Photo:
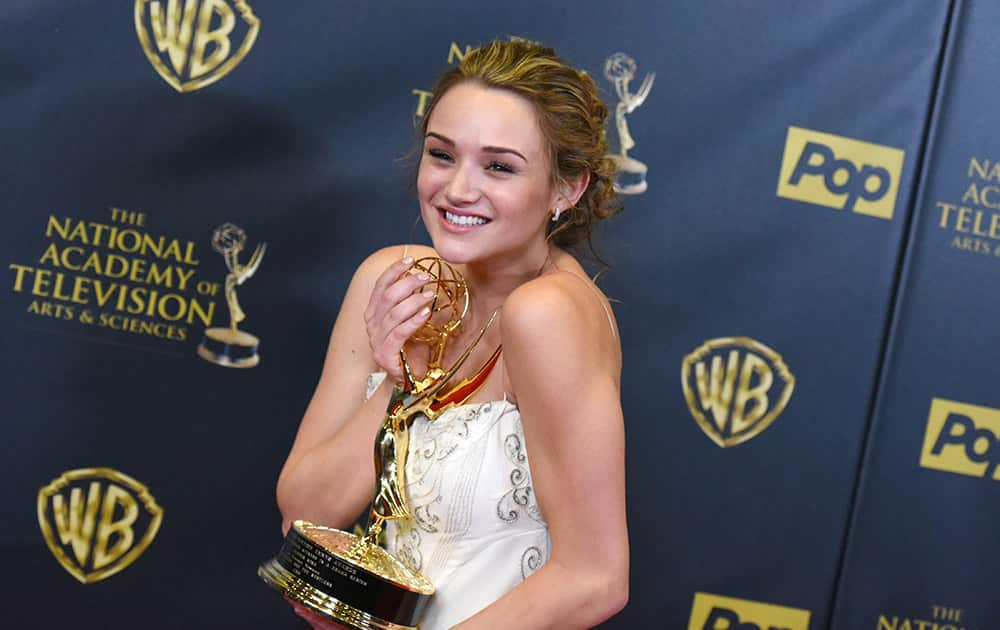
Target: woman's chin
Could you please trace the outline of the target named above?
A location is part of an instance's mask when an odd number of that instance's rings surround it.
[[[477,253],[473,251],[467,244],[460,244],[452,241],[446,235],[442,238],[432,238],[432,246],[439,257],[452,264],[466,264],[474,261],[478,258]]]
[[[452,265],[466,265],[477,262],[477,257],[459,254],[453,254],[447,251],[443,252],[436,249],[439,258]]]

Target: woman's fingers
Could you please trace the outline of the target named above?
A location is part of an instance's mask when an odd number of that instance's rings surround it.
[[[327,630],[338,630],[342,629],[346,630],[346,627],[314,611],[299,603],[289,599],[296,614],[304,619],[312,625],[314,629]]]
[[[389,285],[384,290],[380,299],[384,305],[388,305],[391,308],[415,293],[430,280],[430,276],[425,273],[420,273],[416,274],[405,274]]]
[[[432,291],[424,291],[419,293],[415,293],[407,297],[395,304],[386,315],[385,319],[386,329],[391,330],[408,323],[426,307],[432,299],[434,295]]]
[[[365,315],[365,319],[370,333],[379,327],[392,309],[401,302],[417,292],[429,279],[429,275],[424,273],[418,274],[404,273],[388,283],[377,283],[372,293]],[[389,328],[393,327],[399,323],[398,319],[389,323]]]
[[[374,360],[379,366],[398,381],[402,376],[399,366],[398,355],[405,342],[431,317],[427,305],[433,298],[433,292],[421,289],[431,278],[427,273],[411,273],[412,259],[403,259],[389,266],[377,279],[365,313],[365,321]]]
[[[379,346],[390,337],[396,329],[402,325],[409,324],[414,317],[420,316],[420,312],[433,298],[433,292],[426,291],[419,293],[414,293],[393,304],[383,313],[378,308],[375,320],[368,324],[369,339],[373,349],[377,352]],[[426,317],[416,325],[418,326],[426,321]],[[394,352],[398,350],[397,346],[389,349]]]
[[[430,298],[421,294],[407,299],[396,307],[403,313],[400,319],[395,325],[385,331],[384,336],[373,348],[373,356],[378,364],[398,381],[402,375],[399,367],[398,356],[400,350],[408,339],[429,319],[430,309],[425,304]]]
[[[392,282],[379,285],[373,291],[366,314],[366,322],[370,337],[375,342],[404,321],[412,317],[434,294],[418,291],[431,278],[426,274],[404,274]]]
[[[420,298],[420,302],[418,302],[416,307],[410,315],[401,321],[389,331],[385,342],[390,346],[390,351],[394,347],[393,355],[399,352],[397,351],[403,347],[404,343],[426,322],[430,314],[430,310],[428,306],[420,306],[431,298],[422,295],[414,297]],[[398,306],[402,307],[403,303]]]
[[[369,303],[364,314],[366,321],[372,320],[375,315],[375,308],[379,300],[385,292],[387,287],[398,280],[412,265],[414,261],[411,257],[405,257],[386,268],[378,278],[373,288]]]

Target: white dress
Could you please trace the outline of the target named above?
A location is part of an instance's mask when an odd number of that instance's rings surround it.
[[[506,400],[461,405],[445,412],[432,422],[419,415],[410,427],[406,493],[414,517],[401,521],[392,521],[386,524],[387,549],[399,559],[428,577],[436,588],[420,626],[422,630],[443,630],[463,621],[507,593],[548,560],[551,548],[549,531],[535,500],[519,412],[514,404]]]

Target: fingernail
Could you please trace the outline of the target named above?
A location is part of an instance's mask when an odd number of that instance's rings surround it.
[[[424,291],[422,294],[423,297],[429,299],[435,296],[433,291]]]
[[[411,257],[409,256],[402,258],[401,262],[408,265],[413,263],[414,261],[415,260]]]
[[[430,311],[430,307],[424,307],[420,312],[420,316],[425,316],[429,315]]]
[[[426,273],[422,273],[417,277],[422,280],[426,281],[431,279],[430,275]]]

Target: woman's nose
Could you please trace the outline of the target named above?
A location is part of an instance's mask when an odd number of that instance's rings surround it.
[[[452,175],[445,190],[446,199],[451,203],[455,205],[464,205],[472,203],[478,199],[479,193],[474,174],[470,173],[467,166],[460,166],[452,170]]]

